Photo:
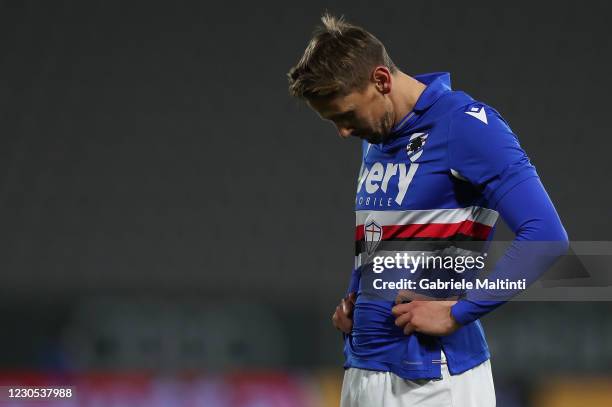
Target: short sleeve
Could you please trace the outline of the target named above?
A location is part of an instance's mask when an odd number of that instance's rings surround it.
[[[537,177],[537,172],[520,145],[516,136],[497,111],[481,103],[476,102],[454,112],[449,122],[448,153],[449,166],[453,174],[481,188],[484,196],[493,209],[506,193],[521,182],[531,177]]]

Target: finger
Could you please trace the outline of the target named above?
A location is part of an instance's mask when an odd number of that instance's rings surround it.
[[[351,320],[345,316],[339,311],[337,311],[334,315],[333,319],[335,327],[345,333],[350,333],[352,328],[352,320]]]
[[[411,311],[414,307],[414,303],[412,301],[411,303],[407,303],[395,305],[392,309],[392,314],[397,317],[398,316],[407,312]]]
[[[339,307],[336,307],[336,309],[332,316],[332,323],[335,328],[339,329],[339,320],[338,322]]]
[[[352,323],[353,322],[349,321],[347,322],[341,326],[340,330],[345,333],[348,334],[350,334],[352,330]]]
[[[341,310],[338,310],[336,313],[337,317],[337,321],[339,325],[341,325],[352,324],[352,320]]]
[[[412,313],[411,312],[407,312],[407,313],[402,314],[398,317],[395,320],[395,325],[399,327],[403,327],[404,326],[411,321],[412,317]]]
[[[416,331],[416,327],[412,324],[411,323],[407,323],[404,327],[404,329],[403,330],[405,335],[410,335],[414,332]]]
[[[350,317],[352,314],[355,306],[354,302],[351,301],[350,298],[346,298],[341,301],[343,312]]]
[[[411,291],[407,290],[400,290],[397,295],[395,300],[395,304],[407,303],[411,301],[413,299],[415,294]]]
[[[336,307],[335,314],[337,314],[338,320],[343,319],[341,320],[349,319],[350,321],[351,317],[352,309],[347,309],[349,308],[348,304],[342,301],[341,300],[341,304],[340,304]]]
[[[348,315],[351,311],[351,304],[349,304],[349,302],[347,298],[343,298],[341,301],[342,310],[345,315]]]

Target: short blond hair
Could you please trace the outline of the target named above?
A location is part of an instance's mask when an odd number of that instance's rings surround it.
[[[316,28],[310,41],[298,63],[288,72],[289,86],[289,93],[293,96],[300,98],[313,98],[340,95],[345,95],[355,90],[362,90],[368,82],[369,76],[374,68],[379,65],[385,65],[393,74],[397,69],[389,56],[383,44],[373,35],[364,29],[345,21],[343,17],[337,18],[328,13],[324,13],[321,18],[323,25]]]

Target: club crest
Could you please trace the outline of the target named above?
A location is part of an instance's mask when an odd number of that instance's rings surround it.
[[[410,136],[408,145],[406,147],[408,157],[411,162],[415,162],[422,154],[424,145],[425,145],[427,137],[428,137],[428,133],[415,133]]]
[[[366,251],[369,256],[376,250],[376,248],[382,239],[383,230],[381,226],[374,221],[369,221],[364,226],[364,232]]]

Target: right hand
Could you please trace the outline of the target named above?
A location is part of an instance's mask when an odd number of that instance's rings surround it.
[[[356,296],[355,292],[352,292],[342,299],[340,303],[336,308],[334,313],[332,317],[332,322],[335,328],[341,331],[346,334],[350,334],[352,327],[353,323],[352,319],[354,306],[355,306]]]

